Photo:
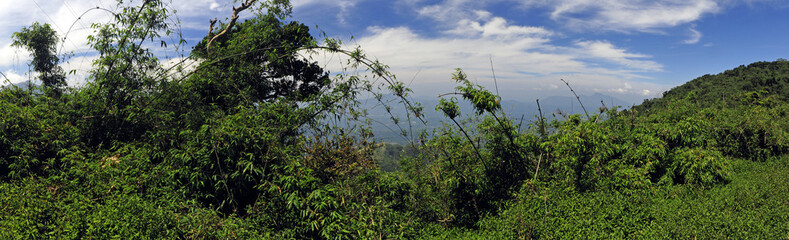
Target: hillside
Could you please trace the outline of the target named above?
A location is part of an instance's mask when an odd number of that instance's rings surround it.
[[[755,63],[714,75],[706,75],[670,90],[661,98],[648,100],[623,112],[608,112],[609,119],[593,125],[578,115],[553,123],[555,133],[542,142],[543,151],[552,152],[554,159],[540,171],[563,174],[536,181],[524,181],[513,199],[499,207],[500,211],[476,223],[472,229],[455,229],[439,234],[435,238],[552,238],[573,238],[581,236],[598,239],[623,238],[747,238],[751,237],[780,238],[789,237],[789,202],[785,193],[789,190],[785,181],[789,175],[789,122],[786,117],[789,110],[784,86],[787,82],[788,61]]]
[[[520,195],[496,216],[483,220],[479,229],[455,231],[440,237],[461,238],[479,238],[483,236],[495,236],[501,238],[573,238],[580,236],[598,239],[625,238],[674,239],[705,238],[759,238],[776,239],[789,237],[789,204],[786,179],[789,174],[789,121],[787,117],[789,106],[786,101],[789,69],[789,62],[780,60],[773,62],[759,62],[713,75],[705,75],[666,92],[663,98],[652,99],[623,112],[613,113],[614,117],[601,124],[605,136],[616,142],[618,138],[635,138],[632,142],[619,147],[631,147],[636,151],[611,158],[604,144],[592,144],[594,151],[586,164],[594,163],[598,171],[610,171],[612,164],[622,164],[621,160],[607,161],[598,159],[602,156],[613,159],[634,156],[641,165],[633,170],[637,172],[663,167],[650,173],[647,188],[605,188],[583,193],[546,190],[536,186],[524,185],[532,193]],[[632,180],[632,171],[615,172],[616,182]],[[583,135],[595,132],[571,131]],[[584,177],[585,168],[576,176]]]
[[[736,106],[755,103],[750,101],[755,101],[765,104],[771,101],[777,101],[786,102],[789,98],[789,61],[782,60],[771,62],[758,62],[747,65],[742,65],[736,68],[714,75],[709,74],[692,80],[682,85],[676,87],[664,93],[662,98],[648,100],[633,108],[639,111],[644,111],[653,108],[660,110],[664,109],[669,102],[688,98],[704,107],[710,107],[716,104],[731,104]]]
[[[665,93],[663,98],[648,100],[628,111],[651,121],[661,121],[676,122],[682,119],[700,120],[707,134],[703,137],[713,146],[728,155],[746,158],[763,160],[771,156],[777,156],[787,153],[787,130],[789,126],[786,119],[789,91],[789,62],[784,60],[770,62],[759,62],[729,70],[719,74],[702,76]]]

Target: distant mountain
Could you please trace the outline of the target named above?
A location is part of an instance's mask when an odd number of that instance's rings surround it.
[[[381,105],[374,99],[362,100],[362,108],[367,109],[370,117],[374,121],[373,130],[375,137],[383,141],[403,144],[407,141],[401,136],[399,128],[392,122],[391,117]],[[539,100],[544,117],[551,119],[557,111],[566,114],[584,114],[575,96],[551,96]],[[539,113],[536,101],[530,102],[525,102],[503,99],[501,105],[505,114],[516,122],[522,122],[525,126],[537,119]],[[413,129],[416,133],[425,129],[434,129],[442,126],[442,122],[449,121],[443,114],[434,110],[439,102],[439,98],[418,97],[411,100],[421,104],[424,109],[423,114],[428,124],[424,125],[419,122],[413,122]],[[619,106],[625,108],[629,107],[627,102],[611,96],[596,93],[592,95],[581,96],[581,101],[590,114],[597,113],[604,103],[606,107]],[[406,120],[404,107],[395,100],[389,101],[391,112],[402,121]],[[474,113],[473,107],[460,96],[456,96],[463,118]],[[401,124],[402,127],[408,127],[408,124]],[[556,117],[560,117],[557,113]]]
[[[31,81],[29,80],[26,81],[9,85],[2,86],[2,87],[7,88],[17,87],[22,89],[25,90],[26,90],[31,87],[35,87],[39,85],[37,85]]]

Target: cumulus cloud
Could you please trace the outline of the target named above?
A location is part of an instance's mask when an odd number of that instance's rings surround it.
[[[520,26],[510,25],[504,18],[498,17],[491,17],[489,12],[480,11],[477,18],[481,18],[481,21],[466,19],[461,20],[457,23],[457,27],[446,32],[457,35],[475,35],[480,34],[484,37],[540,37],[554,35],[551,31],[541,27],[525,26]]]
[[[643,81],[647,78],[639,73],[662,71],[662,65],[651,60],[651,56],[632,52],[606,41],[594,40],[578,40],[565,44],[554,42],[553,37],[566,38],[560,34],[541,26],[521,25],[485,10],[486,1],[450,0],[424,5],[424,1],[414,0],[400,0],[400,4],[408,4],[420,16],[438,23],[437,29],[445,28],[436,36],[419,35],[409,27],[369,27],[368,34],[355,40],[367,53],[392,67],[392,73],[406,79],[414,78],[412,84],[422,91],[429,92],[452,90],[450,77],[454,68],[463,68],[475,82],[493,88],[493,79],[490,62],[493,61],[498,83],[504,96],[524,100],[531,96],[547,96],[553,94],[563,94],[566,90],[556,86],[559,79],[571,79],[575,87],[606,93],[637,102],[653,93],[662,91],[666,86]],[[331,71],[343,71],[340,67],[333,68],[331,63],[324,63]],[[568,42],[564,39],[558,42]]]
[[[69,59],[65,62],[60,65],[66,73],[71,73],[66,75],[66,81],[68,86],[73,87],[82,85],[86,83],[91,69],[92,69],[92,64],[98,57],[94,55],[89,55],[85,56],[81,56],[75,57]]]
[[[28,71],[27,65],[31,59],[29,53],[23,49],[10,46],[12,34],[35,22],[50,24],[62,41],[57,45],[59,55],[73,54],[71,59],[60,59],[65,60],[61,65],[66,72],[76,71],[76,74],[67,75],[67,83],[71,86],[83,84],[96,54],[88,44],[87,36],[93,34],[93,30],[90,26],[94,23],[107,23],[113,20],[113,15],[109,11],[117,11],[117,2],[113,0],[38,0],[34,1],[0,1],[0,8],[4,14],[0,21],[0,67],[10,69],[10,76],[19,76],[18,72]],[[185,20],[180,23],[182,28],[191,28],[208,29],[207,16],[218,16],[230,9],[229,3],[222,5],[216,0],[206,0],[180,1],[164,1],[174,15]],[[170,19],[172,24],[177,24],[176,19]],[[139,0],[129,4],[139,4]],[[97,7],[108,10],[96,10]]]
[[[0,7],[3,11],[4,17],[0,19],[0,52],[4,58],[0,62],[0,67],[5,67],[25,65],[30,60],[28,51],[9,47],[12,34],[35,22],[50,24],[57,33],[59,39],[66,39],[58,44],[58,52],[62,54],[69,53],[80,54],[90,51],[87,42],[87,36],[93,33],[90,24],[108,22],[113,18],[111,14],[105,11],[94,9],[98,7],[112,10],[115,5],[114,1],[104,0],[72,0],[68,1],[56,0],[39,0],[35,1],[0,1]]]
[[[30,57],[29,52],[19,48],[11,47],[11,41],[0,41],[0,56],[0,67],[5,67],[15,65],[19,65],[20,63],[24,64],[30,61]]]
[[[11,84],[15,84],[23,82],[27,80],[29,78],[23,74],[16,72],[16,70],[12,69],[6,69],[3,73],[4,78],[0,81],[0,86],[2,86],[7,85],[10,80]]]
[[[659,92],[662,86],[641,81],[646,78],[641,73],[662,70],[662,66],[651,60],[651,56],[632,52],[609,41],[564,39],[558,43],[552,38],[564,37],[560,33],[542,26],[533,26],[501,17],[484,9],[492,1],[480,0],[445,0],[440,2],[420,0],[401,0],[397,2],[413,7],[414,13],[424,19],[433,20],[439,30],[436,35],[422,35],[408,27],[370,27],[366,35],[355,40],[368,54],[391,66],[394,73],[404,79],[415,77],[414,85],[446,86],[454,68],[461,67],[482,85],[493,85],[490,63],[492,59],[503,95],[520,96],[535,94],[564,93],[564,89],[556,86],[559,78],[569,79],[576,86],[601,92],[634,96]],[[528,6],[538,5],[551,9],[551,16],[554,20],[576,26],[623,31],[647,31],[666,26],[674,26],[694,21],[706,13],[714,12],[717,6],[714,2],[695,0],[687,2],[663,0],[655,2],[643,0],[631,1],[620,0],[603,2],[574,0],[542,1],[517,0]],[[36,0],[42,7],[37,7],[33,1],[0,1],[0,7],[7,14],[0,21],[0,38],[10,39],[10,34],[35,21],[58,23],[53,27],[61,33],[75,23],[64,46],[64,52],[74,52],[78,55],[63,65],[65,71],[76,70],[77,74],[68,76],[69,86],[81,84],[85,80],[93,58],[85,40],[92,31],[89,27],[90,23],[111,21],[111,15],[97,11],[88,14],[78,21],[77,16],[86,10],[97,6],[115,9],[115,0],[69,0],[66,5],[60,0]],[[228,16],[233,2],[216,0],[176,0],[169,3],[175,9],[184,29],[207,31],[209,18]],[[0,41],[0,67],[10,69],[5,72],[17,81],[27,79],[20,73],[29,60],[28,54],[7,46],[10,42]],[[334,9],[340,23],[351,14],[361,0],[322,1],[318,0],[293,0],[294,9],[319,8]],[[166,56],[164,62],[178,60],[177,56]],[[335,72],[341,70],[326,62],[327,67]],[[667,10],[679,16],[665,16]]]
[[[604,41],[577,41],[566,46],[555,43],[546,34],[534,34],[530,32],[520,37],[504,38],[494,34],[485,35],[481,29],[476,34],[460,38],[452,34],[435,37],[428,37],[416,33],[408,27],[385,28],[381,27],[370,27],[368,35],[357,39],[357,43],[371,56],[389,65],[393,73],[409,82],[414,78],[412,85],[419,89],[415,93],[428,93],[452,90],[451,72],[456,68],[462,68],[476,82],[492,89],[493,83],[490,61],[493,61],[497,79],[503,96],[512,99],[529,100],[530,97],[541,97],[565,93],[565,89],[556,87],[559,79],[571,79],[574,86],[594,92],[610,93],[615,96],[637,102],[646,97],[644,93],[658,92],[666,88],[662,85],[644,82],[645,77],[637,73],[652,71],[659,71],[663,66],[650,60],[648,55],[633,53]],[[342,71],[341,67],[326,62],[328,58],[321,61],[333,72]],[[334,62],[340,63],[337,58],[333,58]]]

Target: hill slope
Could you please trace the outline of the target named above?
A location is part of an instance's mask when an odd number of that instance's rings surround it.
[[[702,107],[709,107],[719,104],[741,105],[776,100],[786,102],[789,97],[789,61],[781,60],[772,62],[758,62],[747,65],[742,65],[736,68],[714,75],[708,74],[690,81],[665,92],[662,98],[647,100],[642,104],[632,108],[643,112],[651,108],[663,109],[671,101],[678,101],[686,98],[691,99]],[[773,100],[765,100],[769,98]]]
[[[753,238],[781,239],[789,237],[789,199],[786,179],[789,174],[789,127],[787,98],[789,89],[789,61],[755,63],[714,75],[705,75],[666,92],[663,98],[649,100],[626,111],[614,113],[612,118],[594,127],[585,126],[583,122],[562,127],[544,143],[552,145],[569,144],[579,151],[593,150],[574,156],[584,164],[576,164],[558,156],[562,152],[552,152],[552,164],[568,164],[573,170],[568,175],[588,190],[578,192],[548,187],[562,178],[548,178],[549,183],[526,181],[515,199],[494,216],[482,219],[477,225],[479,229],[454,229],[439,235],[435,238],[499,238],[503,239],[562,238],[621,239],[680,239],[701,238],[730,239]],[[564,141],[552,141],[551,138],[568,139]],[[636,185],[616,185],[629,182]],[[548,166],[547,172],[557,171]],[[645,176],[638,172],[651,172]],[[615,184],[606,183],[606,178]]]

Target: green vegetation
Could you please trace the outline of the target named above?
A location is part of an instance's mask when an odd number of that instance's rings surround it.
[[[287,1],[245,1],[233,12],[254,11],[253,19],[216,24],[185,61],[196,63],[196,68],[165,68],[146,45],[166,45],[163,39],[178,38],[163,3],[149,0],[137,6],[120,3],[116,23],[94,26],[96,32],[88,40],[100,54],[86,86],[66,88],[53,46],[54,32],[46,25],[34,24],[15,35],[15,44],[32,50],[34,66],[44,84],[39,91],[8,86],[0,90],[0,239],[76,238],[241,239],[323,238],[331,239],[450,238],[508,239],[547,238],[756,238],[781,239],[789,237],[789,98],[789,61],[759,62],[719,74],[703,76],[629,110],[606,109],[549,121],[542,117],[528,126],[512,121],[501,108],[499,97],[473,83],[458,68],[452,76],[458,87],[434,108],[446,116],[444,127],[431,132],[406,132],[423,115],[421,106],[407,98],[411,91],[387,72],[384,64],[368,59],[360,49],[344,50],[338,40],[317,41],[302,23],[286,21],[291,7]],[[357,97],[373,96],[385,106],[384,95],[397,98],[407,112],[405,120],[391,117],[410,145],[377,144]],[[321,51],[349,56],[346,71],[333,76],[304,56]],[[457,103],[467,101],[475,110],[463,113]]]

